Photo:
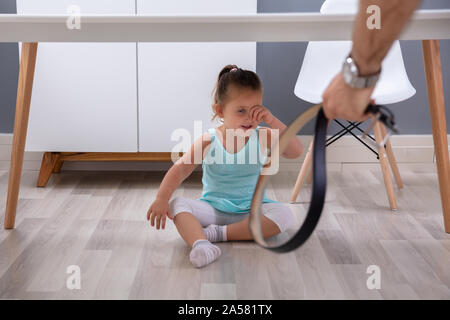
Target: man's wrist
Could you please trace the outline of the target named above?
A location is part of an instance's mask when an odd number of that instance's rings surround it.
[[[370,76],[379,73],[381,69],[381,63],[377,61],[368,59],[365,59],[356,52],[356,51],[352,50],[351,55],[355,63],[358,68],[359,74],[361,76]]]
[[[381,69],[374,73],[371,73],[367,75],[362,74],[352,54],[350,54],[345,60],[342,66],[342,70],[341,72],[344,80],[346,84],[353,88],[359,89],[373,87],[375,86],[379,78],[381,73]]]

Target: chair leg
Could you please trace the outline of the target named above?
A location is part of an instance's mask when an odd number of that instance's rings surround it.
[[[310,144],[300,171],[293,191],[291,197],[291,203],[295,202],[297,198],[304,181],[307,174],[310,170],[312,162],[312,158],[313,152],[312,153],[313,143],[313,139]]]
[[[309,172],[307,182],[307,184],[311,184],[312,183],[313,173],[313,169],[311,165]]]
[[[392,180],[390,173],[389,166],[388,162],[385,148],[382,146],[378,151],[379,155],[379,159],[381,167],[385,185],[390,207],[392,211],[396,211],[397,207]],[[376,141],[380,145],[383,141],[383,136],[381,126],[379,121],[377,121],[374,126],[374,133]]]
[[[386,151],[390,165],[394,178],[399,189],[403,188],[403,184],[402,181],[396,161],[392,148],[389,138],[386,143]],[[387,134],[385,126],[383,123],[380,123],[382,133],[383,137],[384,138]]]

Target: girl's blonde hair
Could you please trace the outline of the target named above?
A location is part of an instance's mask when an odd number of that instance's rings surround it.
[[[218,115],[215,105],[220,104],[224,105],[224,104],[227,99],[229,91],[229,87],[232,85],[237,88],[250,89],[257,91],[262,91],[262,84],[258,76],[255,72],[249,70],[245,70],[240,68],[235,65],[230,64],[224,67],[220,72],[212,95],[213,95],[212,107],[213,115],[211,121],[213,121]]]

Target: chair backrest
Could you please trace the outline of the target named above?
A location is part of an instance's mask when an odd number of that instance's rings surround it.
[[[356,13],[358,9],[359,0],[326,0],[322,5],[322,6],[320,10],[321,13]]]
[[[318,103],[322,102],[322,94],[334,76],[341,70],[343,62],[351,50],[352,45],[352,41],[310,41],[308,45],[294,91],[295,95],[304,100],[313,103]],[[372,96],[378,104],[390,104],[405,100],[414,95],[416,91],[409,81],[405,68],[399,41],[395,41],[382,64],[382,73]],[[357,13],[359,0],[326,0],[321,7],[321,13],[325,14],[334,13]]]

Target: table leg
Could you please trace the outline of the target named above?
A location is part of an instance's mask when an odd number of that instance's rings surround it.
[[[9,177],[6,210],[4,221],[4,229],[10,229],[14,228],[16,212],[19,194],[21,176],[27,131],[30,106],[32,91],[35,67],[38,43],[22,43],[22,49],[19,74],[17,96],[14,129]]]
[[[427,83],[429,106],[436,157],[436,162],[442,207],[445,232],[450,233],[450,169],[448,147],[446,122],[445,107],[443,88],[440,48],[439,40],[423,40],[422,44],[424,59],[425,71]]]

